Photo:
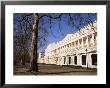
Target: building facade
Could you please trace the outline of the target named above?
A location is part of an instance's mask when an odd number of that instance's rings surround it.
[[[62,40],[56,43],[49,44],[45,50],[45,54],[44,58],[41,59],[42,63],[48,64],[65,65],[69,65],[80,66],[90,68],[97,68],[97,22],[95,22],[97,21],[93,22],[93,24],[89,24],[86,26],[85,26],[75,33],[73,34],[67,34],[67,36]]]

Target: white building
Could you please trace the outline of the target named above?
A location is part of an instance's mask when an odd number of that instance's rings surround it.
[[[97,24],[96,20],[93,24],[93,26],[90,25],[92,24],[89,24],[75,33],[73,34],[67,34],[67,36],[62,40],[56,43],[51,43],[53,44],[48,45],[45,51],[45,57],[43,59],[43,63],[48,64],[65,65],[70,65],[86,67],[93,68],[97,68]]]

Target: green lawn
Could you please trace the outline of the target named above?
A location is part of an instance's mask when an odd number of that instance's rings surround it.
[[[90,68],[86,69],[88,68],[83,68],[79,66],[68,66],[70,65],[66,66],[62,66],[54,65],[38,64],[39,70],[39,72],[29,72],[29,65],[27,62],[25,66],[20,66],[22,65],[18,64],[14,67],[14,75],[54,75],[59,74],[57,75],[68,74],[72,74],[73,72],[73,74],[77,72],[77,73],[81,73],[81,72],[86,74],[90,73],[88,74],[92,73],[97,74],[97,69],[92,69]]]

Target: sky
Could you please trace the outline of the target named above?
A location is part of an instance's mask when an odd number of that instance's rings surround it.
[[[45,49],[49,44],[54,43],[60,41],[68,34],[72,34],[79,30],[81,28],[87,25],[92,21],[93,23],[96,19],[97,22],[97,14],[95,13],[71,13],[72,20],[71,22],[68,14],[69,13],[64,13],[66,14],[62,15],[60,19],[51,19],[51,20],[47,17],[43,17],[39,22],[39,30],[38,35],[42,35],[46,32],[45,31],[48,31],[48,35],[45,36],[47,37],[43,36],[46,38],[47,42],[43,42],[46,44],[37,51],[41,52],[42,50],[46,50]],[[20,14],[16,14],[12,15],[14,16],[14,34],[19,33],[19,31],[23,31],[21,30],[20,29],[18,23],[15,19],[21,20],[20,19],[20,17],[22,13],[18,13]],[[52,17],[59,16],[59,14],[63,14],[61,13],[46,13],[47,15],[51,15]],[[32,16],[31,17],[30,15],[29,20],[32,25]],[[41,14],[42,16],[42,13],[38,13]],[[41,30],[46,30],[44,31],[43,31]]]
[[[58,21],[54,20],[52,21],[54,21],[52,25],[52,29],[51,29],[53,33],[49,33],[51,34],[48,36],[48,43],[56,42],[62,40],[67,34],[71,34],[77,31],[78,29],[75,27],[68,25],[67,20],[66,19],[68,18],[62,18],[61,22],[59,23]],[[96,16],[90,18],[92,19],[90,20],[95,21],[96,20]],[[85,16],[82,17],[86,18],[87,16],[86,15],[88,14],[83,13],[85,14],[81,13],[80,14]],[[76,23],[78,25],[79,18],[78,20],[77,18]],[[86,23],[82,25],[82,27],[88,24]],[[60,25],[60,30],[59,28]],[[48,29],[47,28],[47,30],[48,30]]]
[[[51,29],[47,26],[46,25],[47,29],[47,30],[51,30],[50,33],[47,38],[47,46],[43,48],[45,49],[49,44],[54,43],[55,43],[62,40],[63,38],[64,40],[64,37],[68,34],[72,34],[76,32],[81,28],[89,24],[87,23],[90,23],[89,18],[93,23],[96,19],[97,21],[97,14],[95,13],[89,13],[89,15],[88,17],[88,13],[74,13],[70,14],[73,15],[74,20],[74,25],[69,25],[68,22],[68,15],[66,15],[63,17],[62,18],[60,22],[57,20],[52,20],[52,25]],[[80,17],[74,17],[75,16],[79,15],[80,14]],[[81,20],[81,19],[83,19],[82,23]],[[46,18],[43,19],[48,20]],[[78,27],[80,28],[77,28]],[[42,49],[41,50],[42,52]]]

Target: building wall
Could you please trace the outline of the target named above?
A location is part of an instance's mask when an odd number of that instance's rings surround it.
[[[65,65],[72,65],[86,67],[92,68],[96,68],[97,66],[97,65],[93,65],[92,62],[93,64],[92,58],[95,58],[94,61],[95,64],[98,62],[96,62],[97,56],[97,27],[96,20],[93,24],[93,26],[90,25],[92,24],[89,24],[75,33],[73,34],[68,34],[63,40],[56,43],[53,43],[49,45],[45,51],[45,55],[44,59],[45,59],[44,63],[48,64]],[[76,63],[78,64],[75,64],[75,56],[77,56],[77,61]],[[82,56],[83,58],[83,63],[82,60]],[[94,54],[96,55],[91,55]],[[65,60],[63,59],[66,58]],[[84,59],[85,58],[87,59]]]

